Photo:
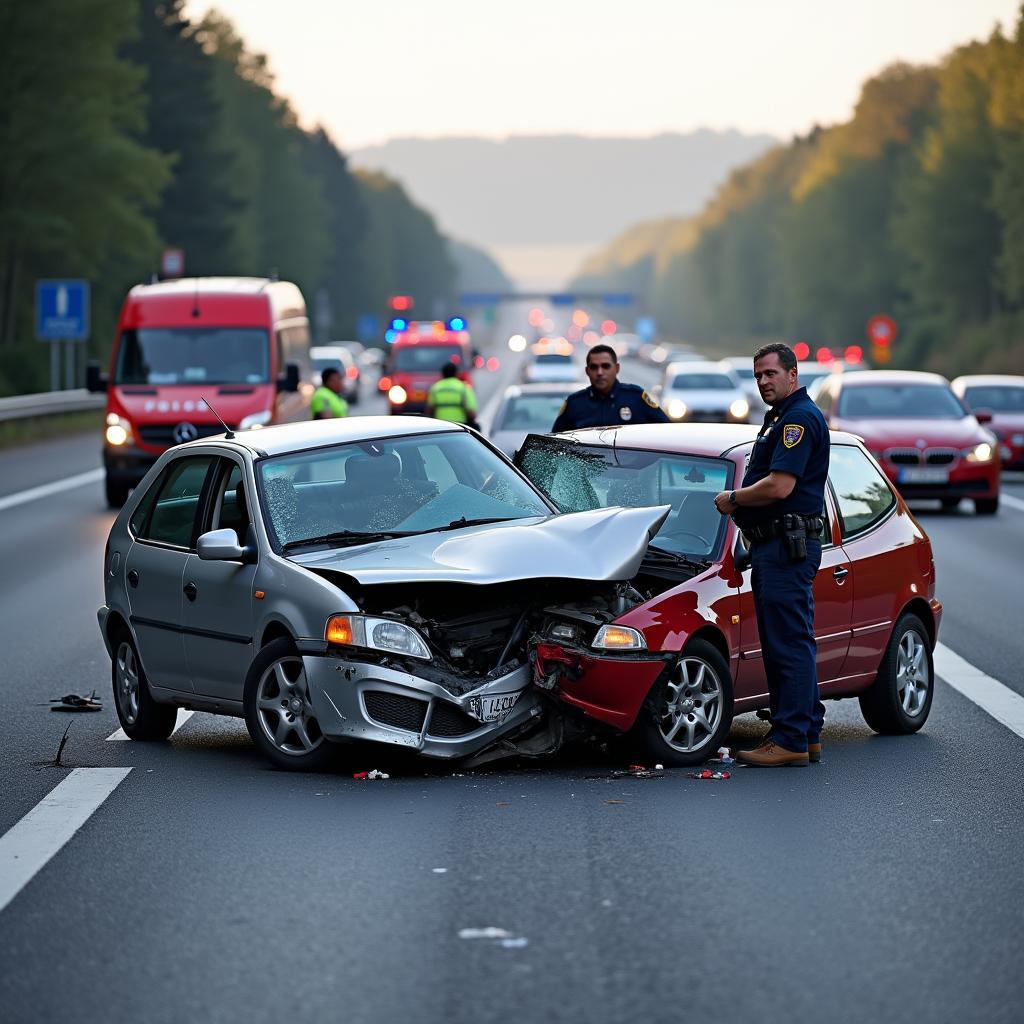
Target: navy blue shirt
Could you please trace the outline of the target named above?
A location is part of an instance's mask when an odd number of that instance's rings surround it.
[[[588,427],[623,425],[629,423],[653,423],[668,422],[668,418],[653,398],[639,386],[617,381],[606,396],[589,387],[571,394],[564,403],[552,427],[552,433]]]
[[[801,387],[767,411],[762,429],[753,447],[742,483],[743,487],[750,486],[776,470],[796,476],[795,488],[785,499],[764,506],[739,508],[732,514],[740,528],[757,525],[790,513],[806,516],[822,515],[824,510],[824,493],[829,465],[830,438],[827,423],[818,407],[809,399],[805,388]]]

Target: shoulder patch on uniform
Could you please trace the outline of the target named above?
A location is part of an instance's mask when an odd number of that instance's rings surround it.
[[[799,444],[803,437],[805,432],[804,426],[797,424],[786,424],[783,429],[783,443],[786,448],[792,448]]]
[[[645,403],[649,406],[653,408],[659,408],[658,403],[650,396],[645,389],[642,393],[642,398]]]

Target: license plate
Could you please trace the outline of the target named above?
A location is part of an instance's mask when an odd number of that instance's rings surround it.
[[[930,467],[908,467],[900,469],[899,480],[904,483],[939,484],[949,483],[949,469]]]
[[[509,714],[520,696],[521,691],[516,693],[487,695],[480,697],[480,711],[479,716],[483,722],[491,722],[500,721]]]
[[[410,397],[412,400],[419,401],[425,400],[427,396],[427,392],[422,390],[412,390],[410,393]]]

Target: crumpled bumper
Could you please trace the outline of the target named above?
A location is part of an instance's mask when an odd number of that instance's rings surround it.
[[[535,693],[527,690],[532,676],[528,664],[457,697],[437,683],[400,670],[342,658],[307,655],[302,658],[319,727],[329,739],[369,741],[399,746],[432,758],[451,759],[471,756],[505,735],[541,717],[542,705]],[[517,694],[513,707],[498,721],[486,722],[479,719],[481,697]]]

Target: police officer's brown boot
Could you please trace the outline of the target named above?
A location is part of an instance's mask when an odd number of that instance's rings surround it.
[[[816,763],[821,761],[822,746],[820,742],[815,743],[809,742],[808,745],[808,758],[811,763]]]
[[[739,751],[738,759],[749,765],[768,767],[785,766],[806,766],[809,762],[809,756],[807,752],[796,752],[785,749],[773,741],[768,740],[753,750]]]

